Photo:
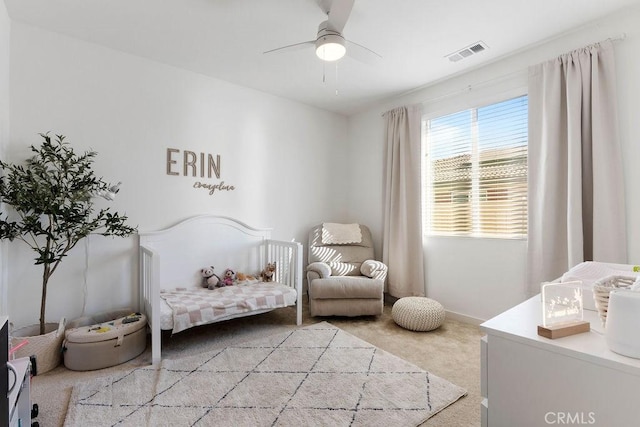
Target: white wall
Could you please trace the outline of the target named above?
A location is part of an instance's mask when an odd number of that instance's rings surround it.
[[[635,184],[640,181],[640,146],[636,143],[640,131],[640,122],[636,117],[639,110],[640,84],[637,77],[640,73],[640,27],[640,7],[635,7],[605,18],[575,31],[482,67],[376,106],[349,119],[349,133],[351,156],[354,160],[366,155],[366,161],[357,162],[351,174],[353,184],[350,198],[350,215],[368,221],[375,235],[381,235],[383,222],[384,164],[384,124],[381,113],[397,106],[425,102],[427,111],[442,109],[460,98],[451,94],[463,94],[470,99],[481,99],[493,93],[526,85],[526,67],[589,44],[626,33],[626,39],[615,44],[617,63],[621,139],[624,158],[629,244],[629,262],[640,263],[640,224],[633,219],[640,217],[640,198],[636,197]],[[450,311],[477,319],[487,319],[520,302],[525,298],[524,285],[526,270],[526,241],[458,238],[428,238],[425,245],[427,295],[440,301]]]
[[[39,144],[38,132],[62,133],[78,151],[93,149],[99,153],[95,165],[97,174],[112,182],[122,181],[121,191],[109,206],[128,215],[132,224],[142,232],[166,227],[185,217],[208,212],[234,217],[256,227],[273,227],[272,237],[306,242],[308,228],[326,218],[339,219],[345,216],[346,191],[341,171],[346,169],[341,153],[346,145],[347,118],[293,102],[14,22],[11,31],[11,141],[7,148],[10,160],[18,161],[29,156],[28,145]],[[137,258],[136,238],[116,239],[92,236],[73,250],[53,277],[48,297],[47,320],[55,321],[62,316],[70,318],[80,315],[83,305],[83,274],[88,271],[86,312],[91,313],[135,303]],[[10,245],[9,312],[17,326],[38,321],[40,271],[32,265],[33,255],[25,244],[15,243]],[[211,196],[204,190],[191,188],[196,180],[215,183],[219,180],[166,175],[166,153],[167,147],[221,155],[221,180],[236,187],[234,191],[218,192]]]
[[[0,159],[5,159],[5,147],[7,144],[9,136],[9,77],[10,43],[10,22],[4,2],[0,2]],[[7,272],[6,265],[6,242],[0,241],[0,315],[7,315],[7,299],[6,276]]]
[[[377,106],[348,119],[265,94],[16,23],[10,24],[4,8],[0,9],[0,91],[11,90],[0,102],[0,150],[5,149],[8,160],[17,161],[29,156],[28,145],[39,143],[38,132],[64,133],[77,150],[95,149],[99,152],[95,170],[107,180],[124,182],[112,208],[125,213],[143,231],[161,228],[193,214],[212,212],[237,217],[254,226],[274,227],[274,237],[304,241],[310,225],[326,220],[360,221],[369,224],[375,237],[377,256],[381,255],[384,189],[384,124],[380,113],[397,106],[433,100],[472,86],[479,97],[494,90],[492,83],[510,80],[514,87],[526,83],[526,67],[596,41],[626,33],[627,39],[616,44],[621,132],[625,165],[630,262],[640,263],[640,225],[632,220],[640,215],[640,200],[634,196],[634,183],[639,181],[640,146],[634,140],[640,133],[640,122],[636,118],[640,88],[635,78],[640,74],[640,35],[636,25],[640,18],[640,8],[630,9],[552,41]],[[426,246],[428,295],[441,301],[448,310],[479,319],[488,318],[523,300],[526,242],[479,239],[430,238]],[[135,239],[112,239],[95,236],[76,247],[51,281],[47,319],[78,316],[83,306],[83,274],[87,273],[86,311],[90,313],[135,303],[136,264]],[[40,285],[39,270],[32,265],[33,254],[22,244],[9,245],[7,278],[8,298],[2,297],[16,326],[37,322]],[[222,180],[237,187],[236,191],[213,195],[192,188],[193,178],[166,176],[165,158],[167,147],[222,155]],[[427,108],[443,108],[442,101],[427,102]],[[10,143],[8,137],[9,111],[11,116]]]

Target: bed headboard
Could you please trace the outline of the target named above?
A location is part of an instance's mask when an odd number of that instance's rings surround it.
[[[225,269],[229,268],[249,274],[257,274],[262,270],[265,257],[265,241],[270,238],[271,229],[257,229],[231,218],[212,215],[199,215],[182,221],[168,228],[159,231],[139,233],[139,245],[152,251],[159,261],[158,277],[161,289],[180,287],[200,286],[202,280],[199,269],[213,265],[218,276],[222,277]]]

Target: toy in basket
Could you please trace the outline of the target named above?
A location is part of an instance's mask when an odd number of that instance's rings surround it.
[[[607,313],[609,304],[609,298],[610,292],[614,289],[621,289],[640,290],[640,280],[636,277],[615,275],[606,277],[595,282],[593,286],[593,294],[595,302],[603,327],[605,326]]]

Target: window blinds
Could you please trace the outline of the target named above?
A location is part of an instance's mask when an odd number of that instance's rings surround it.
[[[435,235],[455,235],[479,237],[524,238],[527,233],[527,168],[528,116],[527,95],[516,98],[427,120],[424,124],[424,135],[426,143],[425,179],[426,201],[425,206],[427,234]]]

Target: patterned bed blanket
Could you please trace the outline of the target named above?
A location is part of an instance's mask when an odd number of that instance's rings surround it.
[[[212,290],[204,288],[178,288],[168,291],[163,291],[159,294],[173,310],[173,334],[195,326],[216,322],[230,316],[260,310],[279,308],[294,305],[297,297],[296,289],[274,282],[259,282],[249,285],[220,287]]]

